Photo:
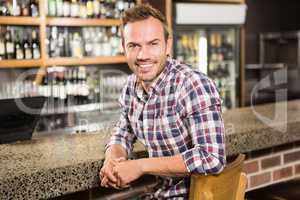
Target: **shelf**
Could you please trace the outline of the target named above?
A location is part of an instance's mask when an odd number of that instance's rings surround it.
[[[15,60],[0,60],[0,68],[15,68],[32,67],[37,67],[41,66],[42,61],[40,60],[42,59],[36,59],[32,60],[34,59],[26,60],[17,60],[13,59]]]
[[[46,19],[46,23],[47,25],[56,26],[97,26],[119,26],[121,23],[121,21],[117,19],[91,19],[73,18],[63,18],[49,17],[47,18]]]
[[[58,65],[81,65],[100,64],[109,64],[126,63],[126,57],[121,55],[122,56],[108,56],[90,57],[77,58],[69,57],[49,58],[46,60],[46,64],[47,66]]]
[[[3,24],[8,25],[40,25],[41,21],[42,20],[38,17],[25,17],[19,16],[21,17],[15,16],[0,16],[0,24],[3,25]]]

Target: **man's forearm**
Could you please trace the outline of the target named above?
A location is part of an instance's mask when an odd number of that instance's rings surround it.
[[[138,165],[140,166],[144,174],[148,174],[164,176],[185,176],[189,174],[186,167],[182,157],[179,153],[178,155],[165,157],[148,158],[144,158],[136,160]]]
[[[105,157],[106,161],[108,159],[114,159],[118,158],[123,157],[126,159],[127,158],[127,154],[126,151],[121,145],[117,144],[115,144],[111,145],[106,151],[105,153]]]

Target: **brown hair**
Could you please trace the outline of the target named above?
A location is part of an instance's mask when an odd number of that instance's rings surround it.
[[[125,11],[122,16],[121,21],[122,21],[121,26],[122,32],[127,23],[145,20],[149,18],[150,17],[152,17],[159,20],[161,22],[163,27],[165,40],[167,40],[169,36],[169,32],[166,20],[165,18],[160,11],[152,7],[151,5],[147,4],[140,4]]]

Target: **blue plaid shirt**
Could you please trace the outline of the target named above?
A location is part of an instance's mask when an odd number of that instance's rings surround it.
[[[172,156],[177,154],[181,154],[188,172],[198,174],[219,173],[223,168],[225,164],[225,153],[224,126],[221,115],[221,101],[215,85],[207,76],[200,72],[192,69],[188,66],[175,60],[169,60],[166,62],[166,66],[150,88],[147,95],[143,89],[137,78],[134,74],[129,77],[126,85],[120,98],[121,114],[119,122],[106,148],[113,144],[121,144],[126,150],[128,155],[132,152],[134,142],[138,139],[146,148],[150,157]],[[159,187],[150,195],[155,199],[187,199],[189,188],[189,177],[158,177],[161,181]]]

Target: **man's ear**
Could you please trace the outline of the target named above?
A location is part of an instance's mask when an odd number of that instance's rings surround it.
[[[168,37],[167,41],[166,42],[166,54],[170,56],[172,55],[172,47],[173,41],[172,37]]]

